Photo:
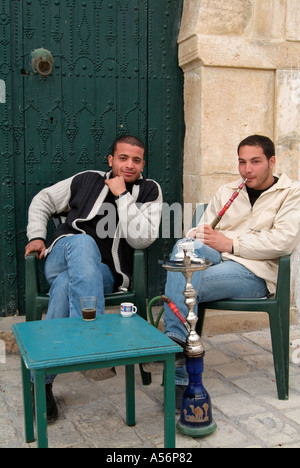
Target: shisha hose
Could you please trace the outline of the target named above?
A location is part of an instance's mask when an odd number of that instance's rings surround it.
[[[247,179],[245,179],[241,185],[238,188],[232,195],[231,197],[219,213],[215,218],[211,224],[211,227],[214,229],[220,221],[235,199],[236,199],[240,192],[244,187],[247,181]]]
[[[163,295],[162,294],[161,298],[164,302],[168,304],[168,305],[172,311],[183,324],[189,333],[191,331],[189,323],[186,320],[182,315],[179,310],[173,302],[167,297]]]
[[[182,315],[174,303],[167,297],[163,295],[152,298],[148,305],[148,310],[149,320],[151,324],[152,325],[157,328],[158,328],[160,319],[164,311],[164,308],[162,308],[156,320],[157,321],[154,321],[152,311],[152,306],[155,302],[163,300],[162,301],[166,303],[167,303],[172,311],[177,317],[182,322],[189,333],[190,333],[190,326],[183,316]]]

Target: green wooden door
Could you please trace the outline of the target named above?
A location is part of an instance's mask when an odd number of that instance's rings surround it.
[[[165,203],[182,202],[182,161],[183,133],[182,76],[177,63],[177,43],[183,0],[0,0],[0,77],[6,85],[6,103],[0,103],[0,155],[2,215],[1,219],[0,296],[1,315],[13,314],[18,309],[23,313],[24,287],[24,246],[26,242],[27,209],[33,196],[44,187],[86,169],[108,170],[107,159],[112,141],[120,134],[135,134],[145,141],[148,148],[145,175],[155,179],[162,185]],[[159,239],[148,252],[148,268],[149,298],[163,288],[164,276],[159,263],[169,254],[174,239]],[[46,77],[34,72],[31,64],[32,50],[44,48],[50,51],[54,60],[52,72]]]

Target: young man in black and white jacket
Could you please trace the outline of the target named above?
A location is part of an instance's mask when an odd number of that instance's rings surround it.
[[[51,287],[48,314],[51,318],[81,314],[79,299],[80,295],[95,295],[98,290],[98,313],[104,313],[103,286],[102,275],[109,278],[103,278],[106,293],[129,288],[132,274],[133,249],[143,249],[151,245],[158,236],[161,216],[162,198],[160,186],[154,181],[143,178],[142,173],[145,163],[144,158],[145,148],[143,143],[135,137],[122,136],[113,144],[112,154],[108,158],[111,171],[107,173],[96,171],[83,172],[43,190],[35,196],[29,208],[27,234],[29,242],[25,250],[25,256],[34,251],[38,251],[40,259],[46,256],[45,275]],[[48,220],[52,215],[67,212],[66,221],[59,226],[47,247],[45,243]],[[69,295],[69,304],[63,303],[61,293],[53,311],[52,309],[57,283],[64,283],[58,288],[64,292],[63,296]],[[76,251],[75,258],[71,258],[72,250]],[[65,273],[69,272],[69,279]]]
[[[83,296],[97,296],[97,314],[104,314],[104,294],[129,289],[131,281],[134,249],[145,249],[158,238],[162,207],[162,194],[160,186],[153,180],[146,179],[141,175],[145,164],[145,145],[134,136],[122,136],[114,142],[111,154],[108,159],[111,171],[107,173],[96,171],[85,171],[41,191],[33,199],[29,208],[27,234],[29,241],[25,249],[25,256],[34,251],[38,251],[40,259],[45,257],[45,275],[50,287],[50,296],[47,319],[81,316],[81,310],[79,298]],[[66,212],[66,220],[57,229],[46,247],[47,224],[52,215]]]

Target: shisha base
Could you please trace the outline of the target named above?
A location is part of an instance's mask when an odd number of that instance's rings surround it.
[[[176,427],[177,429],[181,434],[196,438],[200,438],[205,437],[213,433],[217,429],[217,425],[215,421],[213,420],[212,419],[211,423],[205,426],[192,427],[186,425],[179,420],[177,423]]]
[[[182,397],[181,417],[176,426],[179,432],[185,435],[192,437],[199,438],[207,436],[211,434],[217,429],[217,425],[212,416],[212,410],[210,396],[202,384],[203,362],[204,352],[201,356],[193,357],[186,355],[186,360],[187,370],[189,374],[189,384]]]

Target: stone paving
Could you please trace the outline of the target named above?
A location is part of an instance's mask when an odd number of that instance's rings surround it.
[[[211,397],[213,409],[213,415],[218,427],[214,433],[201,440],[176,433],[176,449],[208,448],[300,448],[300,325],[291,327],[290,401],[278,401],[277,396],[269,330],[233,334],[211,335],[203,337],[206,352],[203,382]],[[49,448],[106,448],[110,449],[125,448],[163,448],[163,402],[162,369],[156,366],[152,373],[152,385],[142,386],[138,366],[136,366],[136,426],[128,427],[125,422],[125,375],[124,368],[117,368],[117,375],[106,380],[98,381],[81,373],[58,375],[54,385],[54,393],[57,398],[60,416],[57,422],[48,426]],[[10,352],[0,358],[0,448],[36,448],[36,442],[28,444],[24,441],[23,420],[22,391],[19,356]],[[1,332],[6,319],[1,320],[0,327]]]

